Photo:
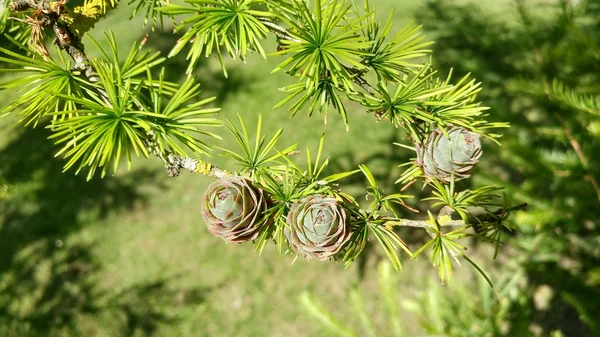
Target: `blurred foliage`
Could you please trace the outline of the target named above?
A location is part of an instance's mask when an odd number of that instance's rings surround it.
[[[366,293],[357,288],[350,293],[347,306],[356,318],[356,322],[342,323],[337,318],[338,313],[334,313],[309,293],[303,293],[300,297],[300,301],[306,313],[321,324],[325,336],[354,337],[362,336],[375,337],[392,336],[397,337],[410,336],[407,332],[410,327],[400,323],[399,317],[409,311],[417,314],[416,323],[430,336],[459,337],[480,337],[503,336],[507,337],[538,336],[542,329],[531,319],[533,301],[522,288],[526,281],[524,271],[514,264],[507,268],[512,272],[504,274],[497,283],[496,288],[492,288],[481,278],[478,286],[469,287],[456,283],[447,288],[435,282],[430,282],[420,291],[410,298],[399,299],[396,289],[402,285],[398,277],[393,272],[388,262],[381,262],[378,267],[378,277],[379,291],[377,295]],[[564,336],[560,330],[552,330],[548,336],[557,337]],[[366,298],[371,299],[378,296],[376,305],[366,305]]]
[[[597,320],[600,315],[600,272],[598,243],[600,239],[600,156],[600,140],[598,136],[600,93],[600,0],[515,1],[508,20],[491,14],[478,6],[460,4],[453,1],[430,0],[418,16],[436,41],[434,53],[437,66],[447,72],[452,66],[455,72],[471,73],[482,81],[485,90],[481,92],[482,100],[502,120],[510,121],[512,127],[505,132],[501,147],[489,147],[474,182],[480,184],[500,184],[506,186],[510,195],[531,205],[529,212],[519,214],[514,218],[521,231],[510,239],[510,245],[517,249],[512,253],[526,270],[528,285],[525,291],[530,294],[539,286],[550,285],[555,295],[548,310],[534,312],[533,319],[541,322],[546,335],[558,328],[567,336],[600,336],[600,325]]]

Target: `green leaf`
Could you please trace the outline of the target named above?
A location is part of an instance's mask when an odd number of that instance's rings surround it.
[[[17,90],[15,99],[0,111],[0,115],[4,115],[17,112],[20,116],[19,123],[23,123],[27,126],[31,125],[35,127],[42,118],[54,112],[64,110],[75,111],[77,107],[70,101],[59,97],[53,94],[58,93],[67,96],[81,97],[83,93],[82,86],[90,84],[74,75],[70,70],[71,64],[62,58],[63,63],[58,63],[52,59],[42,60],[26,56],[28,49],[21,43],[13,39],[9,38],[14,45],[20,50],[22,54],[0,47],[0,61],[17,68],[8,68],[0,69],[0,73],[18,72],[18,76],[0,83],[0,90]],[[71,115],[77,115],[74,111]]]
[[[493,285],[493,284],[490,279],[484,271],[475,263],[467,256],[463,253],[459,251],[457,252],[482,275],[491,288],[495,287]]]
[[[369,55],[364,57],[364,64],[376,73],[379,81],[386,80],[397,82],[402,82],[404,74],[408,74],[414,69],[418,69],[422,67],[420,59],[430,53],[431,49],[424,49],[434,43],[430,41],[424,41],[425,37],[421,32],[421,26],[416,26],[414,22],[410,22],[390,39],[389,38],[393,24],[395,9],[391,11],[383,28],[379,22],[375,19],[375,13],[370,13],[368,6],[368,0],[365,3],[365,12],[370,14],[366,16],[367,26],[363,29],[363,33],[369,40],[374,42],[367,50]]]
[[[134,18],[139,13],[143,13],[144,17],[144,21],[143,26],[146,27],[151,20],[151,29],[154,30],[157,24],[160,23],[160,27],[164,29],[164,21],[162,16],[158,9],[165,6],[168,2],[161,0],[130,0],[128,4],[130,6],[136,4],[131,15],[130,20]]]
[[[375,188],[377,188],[377,184],[375,179],[373,175],[366,165],[362,164],[360,165],[359,166],[359,170],[360,169],[368,180],[371,186]]]
[[[168,16],[174,16],[182,14],[195,14],[183,21],[175,30],[180,31],[187,28],[186,32],[179,40],[169,55],[170,57],[178,54],[188,42],[192,44],[187,56],[190,61],[186,73],[190,74],[196,66],[200,56],[204,51],[205,57],[209,57],[213,51],[217,51],[225,77],[227,77],[227,73],[219,47],[224,46],[230,56],[234,59],[239,56],[244,61],[248,52],[254,50],[266,57],[261,41],[266,37],[269,29],[262,23],[261,18],[270,17],[271,13],[260,10],[263,0],[185,0],[187,4],[192,6],[182,6],[169,3],[157,10]]]
[[[103,177],[111,165],[115,173],[122,157],[128,157],[128,166],[131,167],[131,150],[140,155],[148,156],[151,150],[148,143],[150,130],[155,134],[153,140],[163,158],[171,152],[187,157],[186,147],[194,153],[207,153],[210,147],[199,136],[218,137],[204,128],[218,126],[219,122],[207,116],[214,114],[218,109],[202,109],[203,104],[209,103],[213,99],[197,100],[200,93],[199,85],[190,77],[180,86],[163,80],[164,71],[156,80],[151,75],[150,69],[165,60],[157,54],[134,45],[124,61],[120,60],[115,36],[112,32],[106,35],[110,50],[100,49],[104,58],[90,61],[98,76],[99,82],[82,86],[81,95],[69,95],[59,92],[52,92],[52,96],[70,103],[73,109],[62,109],[50,114],[56,117],[50,126],[53,134],[50,138],[62,146],[58,154],[68,159],[65,170],[76,167],[78,172],[87,167],[89,180],[99,168]],[[93,42],[100,48],[99,43],[92,38]]]
[[[183,156],[190,156],[180,145],[187,147],[194,154],[208,154],[211,148],[209,144],[198,137],[200,135],[219,139],[222,138],[206,130],[208,128],[222,126],[219,121],[211,117],[221,109],[217,108],[203,108],[204,105],[213,101],[214,97],[198,101],[200,85],[191,77],[187,77],[184,83],[173,92],[163,82],[164,70],[156,81],[148,71],[148,78],[145,84],[151,89],[149,96],[141,99],[147,99],[146,103],[154,113],[142,112],[137,113],[150,117],[146,120],[156,132],[154,140],[164,154],[173,153]]]
[[[392,263],[396,270],[401,270],[402,266],[397,252],[398,247],[401,248],[411,257],[413,256],[412,252],[410,251],[408,247],[392,230],[374,223],[369,223],[368,228],[369,226],[370,231],[375,237]]]
[[[268,171],[272,166],[280,165],[279,159],[282,158],[286,159],[287,154],[294,151],[298,145],[293,145],[288,147],[282,151],[277,151],[275,147],[284,130],[278,129],[265,145],[266,137],[262,135],[262,116],[259,114],[254,144],[250,139],[246,126],[240,114],[238,114],[240,128],[236,127],[231,121],[227,121],[225,125],[228,130],[240,146],[242,153],[237,153],[228,149],[217,147],[224,152],[223,155],[234,159],[240,163],[242,167],[242,173],[249,173],[253,174],[262,170]]]
[[[359,337],[350,330],[346,329],[344,325],[335,319],[330,312],[329,312],[323,307],[321,303],[314,299],[305,291],[300,297],[300,301],[309,314],[315,318],[329,330],[337,336],[344,337]]]
[[[342,116],[346,124],[348,124],[346,110],[341,100],[342,95],[352,94],[355,92],[353,80],[354,76],[354,69],[362,69],[361,57],[368,54],[365,50],[372,44],[358,33],[363,27],[364,16],[351,21],[347,14],[352,6],[345,1],[332,0],[322,4],[319,0],[311,11],[304,1],[294,1],[295,17],[282,16],[282,20],[289,26],[288,32],[291,38],[280,42],[282,50],[272,55],[291,55],[272,71],[276,72],[287,68],[288,75],[300,78],[298,84],[284,89],[291,94],[275,107],[286,104],[296,97],[300,98],[289,108],[293,116],[309,103],[309,111],[317,110],[326,113],[328,105],[332,105]],[[299,23],[296,17],[302,18]]]

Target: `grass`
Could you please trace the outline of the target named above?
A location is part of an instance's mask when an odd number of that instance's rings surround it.
[[[342,264],[299,261],[292,265],[292,256],[281,257],[272,246],[260,257],[250,245],[227,245],[207,232],[200,216],[199,201],[210,179],[188,174],[170,180],[157,160],[135,160],[133,172],[120,171],[117,176],[85,182],[84,178],[61,172],[61,160],[52,158],[55,151],[42,128],[24,130],[10,127],[16,119],[10,116],[0,121],[0,173],[10,185],[11,197],[0,205],[0,336],[215,336],[318,336],[322,331],[299,307],[297,298],[305,290],[311,291],[331,308],[344,308],[348,290],[357,284],[368,290],[377,287],[373,279],[374,263],[383,257],[376,249],[368,258],[345,271]],[[350,131],[346,133],[340,117],[332,114],[326,126],[320,116],[290,118],[285,109],[271,110],[284,95],[276,90],[290,81],[283,73],[268,74],[280,61],[275,58],[262,59],[254,54],[245,64],[228,60],[229,79],[224,79],[215,60],[204,61],[195,73],[204,85],[207,96],[216,95],[222,111],[220,118],[233,118],[240,112],[250,126],[254,126],[258,114],[263,113],[266,130],[284,129],[284,141],[315,147],[322,132],[327,136],[326,154],[332,158],[331,169],[352,168],[365,161],[388,186],[401,172],[395,167],[409,158],[409,153],[391,145],[399,137],[389,125],[374,123],[373,117],[354,108],[350,116]],[[120,8],[96,26],[93,35],[98,39],[106,29],[113,29],[121,46],[125,48],[144,37],[140,18],[127,22],[128,8]],[[414,262],[404,258],[405,270],[399,277],[400,297],[408,297],[420,287],[423,279],[435,277],[435,272],[424,259]],[[409,20],[421,1],[411,0],[398,3],[397,29]],[[151,33],[147,46],[167,52],[173,40],[169,33]],[[183,77],[186,63],[182,57],[166,62],[172,80]],[[396,1],[376,0],[381,16],[389,11]],[[233,163],[221,157],[214,157],[216,164],[229,168]],[[235,147],[232,138],[225,138],[218,146]],[[342,318],[352,324],[356,318],[346,313]],[[404,314],[402,320],[409,323],[412,317]],[[409,326],[409,333],[419,329]],[[88,48],[92,56],[98,52]]]

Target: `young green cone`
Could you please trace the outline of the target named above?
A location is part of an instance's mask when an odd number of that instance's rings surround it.
[[[440,130],[434,130],[423,144],[416,144],[417,160],[417,165],[422,167],[425,176],[437,179],[444,182],[450,182],[452,175],[457,180],[468,178],[471,170],[478,161],[482,154],[480,139],[480,135],[476,133],[460,127],[452,127],[447,131],[447,135]]]
[[[335,255],[341,251],[345,243],[349,240],[351,233],[348,223],[349,218],[346,210],[339,204],[337,200],[331,197],[320,195],[312,195],[296,202],[292,206],[287,216],[287,225],[284,232],[292,249],[299,255],[307,258],[319,260],[326,260]]]
[[[210,232],[228,242],[236,243],[240,243],[255,239],[258,235],[264,212],[267,208],[267,201],[263,191],[253,185],[249,178],[236,176],[228,176],[214,181],[208,188],[203,197],[202,210],[202,216]]]

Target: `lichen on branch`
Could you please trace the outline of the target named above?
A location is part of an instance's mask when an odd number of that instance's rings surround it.
[[[60,21],[67,25],[72,32],[78,36],[81,36],[93,28],[98,21],[104,17],[107,13],[118,5],[119,0],[88,0],[81,6],[77,6],[72,9],[65,7],[62,10],[60,17]]]

